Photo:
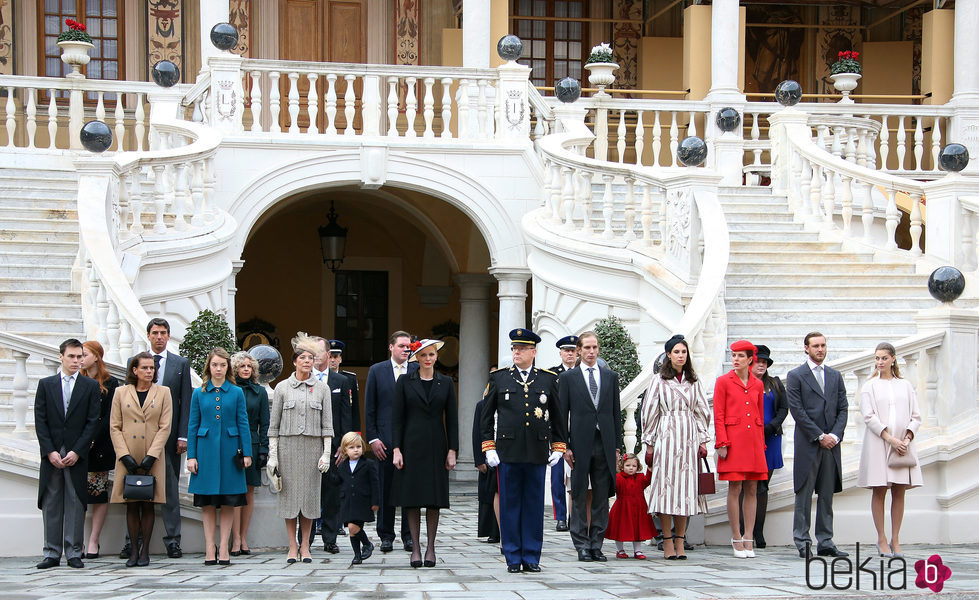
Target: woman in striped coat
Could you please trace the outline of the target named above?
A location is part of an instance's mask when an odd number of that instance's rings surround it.
[[[676,335],[665,343],[667,358],[647,389],[644,397],[642,417],[643,431],[642,441],[646,447],[645,461],[651,470],[651,483],[647,491],[648,512],[659,514],[664,538],[664,558],[672,560],[685,559],[684,542],[688,516],[707,511],[705,498],[697,494],[698,456],[706,456],[706,444],[709,440],[710,410],[701,384],[690,362],[688,345],[681,335]]]

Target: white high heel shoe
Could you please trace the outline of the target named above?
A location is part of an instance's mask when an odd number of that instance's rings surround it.
[[[742,542],[743,546],[748,542],[752,543],[752,548],[750,549],[746,547],[744,551],[747,558],[753,558],[756,556],[753,548],[754,540],[750,539],[742,538],[741,542]]]
[[[738,543],[742,543],[742,540],[737,540],[732,538],[731,540],[733,552],[735,558],[746,558],[749,556],[745,550],[740,550],[734,547],[734,544]]]

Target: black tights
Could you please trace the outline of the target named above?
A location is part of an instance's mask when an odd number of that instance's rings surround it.
[[[403,508],[404,515],[407,520],[413,544],[412,560],[421,560],[421,553],[419,541],[420,533],[421,508]],[[430,507],[426,509],[427,545],[425,556],[426,560],[435,560],[435,542],[440,514],[440,509]]]
[[[130,538],[133,542],[132,552],[135,557],[137,553],[137,542],[141,535],[142,542],[138,549],[139,558],[148,559],[150,542],[155,520],[154,506],[152,502],[128,502],[127,507],[127,525]]]

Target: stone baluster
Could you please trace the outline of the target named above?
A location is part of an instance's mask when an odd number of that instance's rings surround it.
[[[835,189],[834,185],[835,173],[831,171],[826,171],[821,192],[821,196],[823,205],[823,221],[826,227],[833,227],[833,218],[835,206]]]
[[[860,185],[863,192],[863,196],[862,213],[861,217],[863,226],[863,239],[865,243],[872,244],[872,232],[874,220],[874,210],[872,194],[873,184],[869,182],[862,182]]]
[[[155,164],[151,166],[155,176],[154,191],[154,195],[156,215],[153,231],[157,234],[161,234],[166,233],[166,227],[164,221],[164,213],[167,197],[165,165],[159,164]]]
[[[15,137],[17,125],[16,110],[16,105],[14,101],[15,93],[15,88],[10,85],[7,89],[7,100],[5,105],[6,117],[7,147],[11,148],[15,147]]]
[[[552,162],[545,157],[542,157],[542,166],[543,182],[540,206],[549,210],[549,202],[552,190]]]
[[[931,157],[932,155],[931,168],[932,171],[939,171],[939,156],[941,148],[942,135],[941,130],[941,117],[936,115],[931,133],[931,138],[932,142],[931,147]]]
[[[337,75],[334,73],[326,73],[327,89],[325,95],[325,120],[324,127],[326,135],[337,135],[336,119],[337,109],[337,96],[336,85]]]
[[[603,199],[603,216],[604,222],[603,239],[613,239],[612,219],[614,207],[613,206],[614,200],[612,186],[613,176],[608,174],[603,174],[602,177],[605,184]]]
[[[106,325],[107,332],[107,336],[109,344],[106,348],[105,361],[119,363],[124,359],[120,356],[119,343],[120,326],[118,309],[115,301],[110,299],[108,309]]]
[[[138,165],[129,172],[128,176],[130,187],[130,191],[129,196],[130,200],[132,220],[130,228],[130,232],[134,235],[140,235],[143,231],[142,219],[143,203],[143,197],[141,181],[142,173]]]
[[[116,98],[116,102],[114,112],[114,128],[115,132],[114,147],[116,151],[124,151],[125,129],[125,116],[123,104],[124,93],[117,93]]]
[[[887,199],[887,206],[885,212],[885,217],[886,241],[885,246],[887,250],[896,250],[898,247],[895,240],[895,234],[899,220],[899,211],[896,204],[896,190],[892,188],[886,189]]]
[[[856,141],[858,134],[857,127],[851,127],[845,131],[846,138],[845,149],[844,147],[846,161],[856,164],[858,160]]]
[[[468,79],[461,79],[459,85],[456,96],[457,100],[458,112],[457,127],[458,131],[457,138],[467,138],[472,137],[470,125],[470,100],[469,87],[470,83]]]
[[[193,206],[193,212],[191,222],[192,225],[197,226],[203,225],[204,221],[205,199],[204,201],[204,160],[198,160],[190,165],[190,176],[191,202]]]
[[[413,138],[417,137],[416,128],[417,106],[416,91],[417,87],[416,85],[417,79],[414,77],[406,77],[406,84],[405,110],[407,125],[405,137],[409,138]]]
[[[645,127],[643,121],[643,110],[638,110],[637,115],[637,121],[635,131],[635,141],[634,146],[636,158],[635,163],[638,166],[643,166],[643,153],[644,149]]]
[[[619,111],[619,118],[617,128],[617,138],[616,143],[617,157],[619,164],[624,163],[624,157],[626,145],[626,136],[625,113],[624,109]]]
[[[826,134],[829,128],[824,124],[816,125],[816,144],[822,149],[827,149]]]
[[[551,171],[551,188],[550,192],[551,220],[555,223],[561,223],[561,193],[562,185],[561,166],[553,162],[550,169]]]
[[[849,236],[851,232],[851,221],[853,214],[853,206],[852,177],[841,176],[842,191],[841,196],[841,214],[843,222],[843,231],[844,235]]]
[[[662,140],[662,133],[660,117],[660,111],[654,111],[654,119],[652,133],[653,134],[652,147],[653,157],[652,166],[662,166],[661,160]]]
[[[937,417],[938,397],[939,359],[940,345],[926,349],[926,353],[928,358],[927,365],[926,392],[923,399],[925,401],[919,403],[919,408],[922,414],[923,425],[930,427],[938,427],[938,421]]]
[[[857,418],[855,419],[857,427],[857,435],[852,436],[852,441],[858,444],[862,444],[863,436],[866,426],[859,410],[859,400],[860,394],[864,387],[875,372],[875,366],[869,366],[864,368],[855,369],[854,373],[857,380],[857,385],[854,396],[854,400],[849,404],[857,409]]]
[[[571,231],[574,227],[573,217],[574,213],[574,188],[573,179],[574,171],[569,167],[566,166],[561,168],[562,176],[562,182],[561,197],[564,216],[564,228]]]
[[[308,124],[306,133],[314,135],[320,133],[317,121],[318,117],[319,95],[317,85],[318,73],[311,72],[306,74],[309,85],[307,97],[307,106]]]
[[[789,147],[789,167],[791,175],[789,179],[788,198],[789,204],[794,213],[800,208],[800,204],[804,204],[801,199],[809,196],[802,196],[802,189],[803,183],[801,175],[803,158],[794,148]]]
[[[822,213],[821,203],[822,177],[822,167],[815,163],[810,163],[812,170],[812,175],[810,185],[810,195],[811,213],[815,220],[819,220]]]
[[[626,188],[626,195],[624,209],[625,230],[623,238],[627,241],[631,241],[635,239],[635,222],[636,216],[634,187],[635,189],[635,179],[631,177],[625,178]]]
[[[914,166],[915,170],[923,170],[922,162],[924,147],[924,137],[922,127],[922,117],[913,117],[915,121],[914,142],[914,155],[915,161]]]
[[[887,161],[890,149],[889,147],[890,133],[887,115],[881,115],[881,126],[879,138],[879,145],[880,167],[883,171],[888,169]]]
[[[921,388],[921,381],[919,378],[918,367],[919,357],[923,354],[921,350],[916,350],[901,356],[904,362],[904,365],[901,370],[904,378],[911,383],[913,388],[918,392]]]
[[[146,117],[142,93],[137,93],[136,98],[136,103],[134,111],[135,123],[134,127],[135,143],[135,150],[142,151],[146,149]]]
[[[638,402],[630,402],[624,409],[626,414],[623,429],[623,440],[625,447],[627,453],[632,453],[636,447],[637,439],[636,413],[638,406]]]
[[[596,160],[604,161],[608,161],[608,109],[601,105],[595,109],[594,131],[595,137],[593,143],[593,155]]]
[[[433,127],[434,115],[434,105],[433,88],[435,79],[432,77],[427,77],[423,79],[424,84],[423,115],[425,126],[423,134],[423,138],[435,138]]]
[[[173,166],[175,173],[175,189],[173,205],[175,215],[174,226],[176,231],[185,231],[187,228],[187,223],[184,217],[185,205],[190,196],[187,182],[186,163],[180,162]]]
[[[452,115],[452,100],[450,92],[452,83],[452,78],[445,77],[440,80],[442,89],[441,110],[442,127],[440,137],[446,139],[452,138],[452,132],[450,127]],[[542,119],[538,116],[537,126],[540,127],[542,123]],[[535,130],[535,139],[540,137]]]
[[[801,169],[799,175],[799,209],[797,220],[801,217],[802,222],[807,221],[812,214],[810,203],[813,172],[809,160],[800,155],[800,165]]]
[[[25,90],[27,98],[26,117],[27,121],[26,125],[27,135],[27,148],[35,148],[35,141],[37,126],[37,118],[36,89],[30,88]]]
[[[96,300],[95,314],[97,323],[96,340],[105,348],[109,348],[109,342],[107,326],[107,320],[109,309],[109,304],[106,287],[101,281],[97,281],[98,289]]]
[[[593,193],[592,184],[592,179],[595,173],[589,170],[583,169],[578,172],[581,178],[579,187],[580,193],[581,203],[583,211],[583,219],[582,230],[585,234],[590,236],[593,232],[591,220],[592,220]]]
[[[270,87],[270,115],[271,121],[270,128],[270,132],[276,133],[281,132],[280,115],[281,106],[280,85],[279,86],[280,73],[276,71],[269,71]]]
[[[834,156],[846,159],[843,155],[843,143],[842,139],[846,129],[842,127],[834,127],[832,130],[832,141],[831,152]]]
[[[15,423],[14,433],[18,435],[28,435],[27,420],[29,401],[28,387],[29,383],[26,363],[29,353],[18,350],[11,350],[10,352],[14,360],[14,373],[12,385],[11,398]]]
[[[911,206],[909,231],[911,238],[911,247],[910,252],[913,257],[918,257],[922,255],[920,240],[923,229],[923,223],[921,209],[921,205],[922,193],[913,191],[910,194]]]
[[[976,235],[974,227],[977,217],[971,210],[960,208],[961,220],[961,233],[960,237],[962,242],[962,271],[967,272],[975,271],[979,262],[977,259]]]
[[[344,133],[345,136],[353,136],[357,133],[354,128],[354,120],[356,112],[356,96],[354,86],[356,76],[352,74],[344,75],[345,82],[344,107],[345,126]]]
[[[122,319],[120,323],[119,344],[119,348],[118,352],[120,357],[120,362],[127,360],[127,358],[134,355],[133,348],[133,343],[134,337],[133,328],[130,322],[126,319]]]
[[[105,122],[105,115],[106,115],[104,99],[104,91],[99,91],[96,93],[97,97],[95,114],[97,120]]]
[[[397,123],[398,115],[398,98],[396,90],[399,78],[394,76],[388,78],[388,82],[389,90],[387,99],[388,137],[398,137]]]
[[[129,194],[129,185],[127,180],[130,175],[126,172],[120,173],[116,183],[118,192],[118,202],[120,215],[118,227],[119,237],[117,238],[122,239],[124,234],[128,232],[131,210],[131,202]]]
[[[898,117],[898,127],[896,137],[896,141],[897,145],[896,150],[897,162],[898,160],[897,170],[905,170],[906,140],[906,132],[904,123],[905,119],[903,115]]]
[[[641,221],[642,231],[642,245],[648,248],[652,247],[653,243],[652,237],[653,215],[653,210],[652,193],[650,184],[644,181],[640,183],[642,190]]]
[[[670,139],[671,165],[673,168],[678,166],[677,152],[679,141],[679,137],[677,119],[677,111],[671,111],[672,119],[670,130]]]
[[[687,136],[697,136],[696,113],[691,110],[688,114],[688,119]]]
[[[262,100],[261,77],[261,72],[256,70],[250,73],[251,81],[250,101],[251,107],[250,107],[252,122],[250,130],[253,132],[262,132],[261,118],[262,114]]]
[[[478,135],[479,139],[486,139],[487,135],[486,120],[487,116],[486,95],[486,88],[487,82],[483,78],[476,81],[478,89],[477,106],[477,115]]]
[[[870,131],[866,129],[858,129],[857,146],[857,164],[862,167],[867,167],[869,158],[868,153],[868,138],[870,134]]]
[[[483,90],[486,95],[487,109],[483,118],[484,122],[483,126],[486,132],[485,136],[489,139],[493,139],[496,131],[496,96],[495,87],[492,81],[485,81],[485,89]]]
[[[56,149],[56,144],[58,116],[58,109],[56,101],[56,90],[50,88],[49,93],[49,101],[47,114],[48,116],[48,132],[49,138],[48,149]]]
[[[703,364],[705,353],[705,345],[704,343],[703,328],[696,332],[693,342],[690,349],[693,361],[693,364]],[[691,252],[695,251],[691,248]]]
[[[203,168],[204,184],[204,190],[202,200],[201,210],[204,214],[206,222],[213,222],[215,218],[215,214],[209,203],[214,197],[216,186],[216,173],[214,165],[214,158],[211,156],[205,159]]]
[[[298,84],[299,72],[290,72],[287,76],[289,80],[288,103],[288,112],[290,120],[288,130],[289,133],[299,133],[298,117],[300,110]]]

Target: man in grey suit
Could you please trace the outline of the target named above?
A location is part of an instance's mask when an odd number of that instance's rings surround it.
[[[41,379],[38,384],[34,406],[35,428],[41,455],[39,478],[38,506],[42,511],[44,534],[43,558],[36,568],[45,569],[60,565],[61,554],[66,555],[68,566],[81,569],[84,565],[81,559],[84,528],[87,479],[87,458],[91,443],[97,429],[100,415],[100,390],[96,381],[80,374],[83,346],[77,339],[67,339],[60,346],[61,369],[55,375]]]
[[[187,435],[192,389],[189,360],[167,350],[167,345],[170,339],[170,325],[164,318],[154,318],[147,324],[147,334],[150,344],[150,349],[157,367],[157,383],[170,388],[172,404],[172,423],[170,436],[165,446],[166,464],[166,502],[161,508],[165,531],[163,539],[169,558],[179,558],[183,555],[180,545],[181,535],[181,521],[179,495],[179,477],[182,464],[182,455],[187,451]],[[127,542],[119,557],[128,558],[131,551],[131,545],[127,536]]]
[[[806,363],[790,371],[787,376],[786,389],[790,411],[796,423],[794,438],[794,479],[795,503],[793,537],[801,558],[807,558],[811,544],[810,529],[812,494],[817,493],[816,524],[817,551],[820,556],[844,557],[849,554],[838,549],[833,542],[833,494],[842,491],[841,443],[846,425],[848,403],[843,379],[839,371],[823,365],[826,355],[826,337],[818,332],[810,332],[805,338]]]
[[[565,459],[572,468],[571,481],[572,507],[569,531],[581,562],[606,561],[602,548],[609,517],[609,498],[615,495],[615,473],[621,439],[619,416],[621,411],[618,378],[617,373],[598,364],[599,340],[594,332],[585,332],[578,337],[577,346],[580,359],[579,365],[562,373],[558,381],[558,394],[559,420],[566,423],[570,421],[568,443]],[[588,504],[589,482],[591,489],[591,505]]]

